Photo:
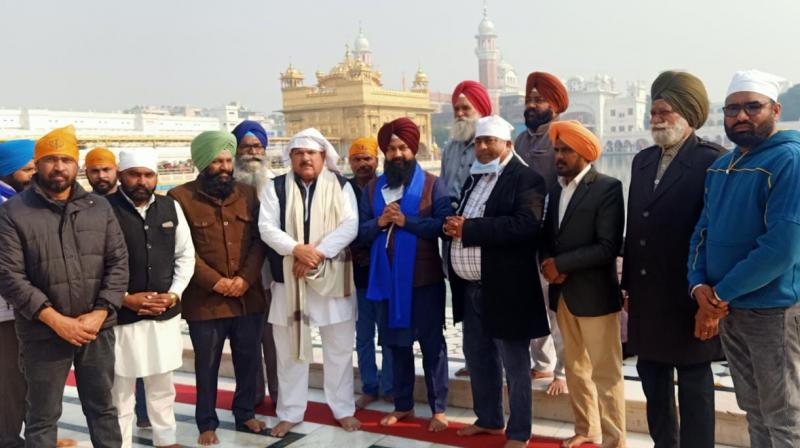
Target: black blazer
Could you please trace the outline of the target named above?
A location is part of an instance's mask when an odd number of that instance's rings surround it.
[[[643,359],[672,364],[693,364],[710,361],[722,356],[718,337],[704,342],[694,337],[695,314],[699,308],[688,292],[687,269],[689,242],[703,207],[705,171],[715,160],[726,152],[721,146],[697,138],[693,133],[687,140],[664,174],[657,189],[653,188],[662,150],[656,146],[642,150],[633,160],[629,193],[626,238],[623,266],[623,288],[629,293],[628,349]]]
[[[554,256],[557,269],[568,276],[562,285],[549,285],[550,309],[557,310],[559,297],[563,296],[571,313],[581,317],[596,317],[619,311],[621,307],[621,295],[617,276],[616,259],[622,245],[624,222],[624,204],[621,181],[599,173],[592,167],[578,185],[568,205],[560,227],[558,223],[559,203],[562,190],[560,184],[550,193],[546,215],[540,261]]]
[[[506,166],[497,181],[486,203],[483,217],[465,220],[462,237],[464,247],[481,246],[482,321],[485,331],[494,338],[507,339],[531,339],[549,334],[549,326],[536,264],[536,251],[540,235],[545,185],[543,178],[527,167],[514,156]],[[463,319],[465,281],[456,275],[449,256],[447,262],[452,293],[454,319],[457,323]],[[460,204],[466,203],[479,176],[470,176],[462,188]]]

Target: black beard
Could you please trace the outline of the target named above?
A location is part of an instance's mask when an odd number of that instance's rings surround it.
[[[386,176],[386,182],[389,188],[396,188],[402,185],[406,185],[411,181],[416,165],[416,159],[406,160],[401,158],[390,161],[388,159],[384,161],[384,173]]]
[[[37,174],[37,181],[42,188],[48,191],[56,193],[61,193],[65,191],[71,187],[74,182],[74,177],[70,179],[66,174],[64,175],[65,181],[59,181],[51,180]]]
[[[553,120],[554,116],[553,110],[549,108],[546,112],[538,113],[535,109],[529,108],[524,111],[525,124],[527,128],[532,132],[536,132],[541,125],[548,123]]]
[[[233,191],[235,187],[234,179],[232,173],[229,171],[220,171],[214,174],[210,174],[206,168],[198,177],[203,191],[212,196],[223,200],[229,196]],[[226,178],[220,177],[224,174],[228,174]]]
[[[112,182],[101,181],[94,184],[90,184],[92,188],[93,192],[99,195],[104,196],[108,194],[116,183],[116,180]]]
[[[734,131],[733,128],[742,122],[737,122],[730,128],[725,124],[725,131],[728,138],[734,143],[742,147],[748,148],[748,149],[757,147],[769,138],[770,134],[774,131],[775,125],[774,117],[771,117],[759,125],[755,126],[745,131]]]
[[[131,199],[134,203],[139,202],[145,202],[150,200],[150,198],[154,193],[155,189],[151,190],[146,187],[137,185],[131,188],[127,187],[123,184],[119,185],[127,197]]]

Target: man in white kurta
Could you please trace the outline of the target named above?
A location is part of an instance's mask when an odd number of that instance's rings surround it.
[[[118,324],[115,328],[115,376],[112,396],[118,411],[123,447],[131,447],[135,399],[135,382],[137,377],[144,380],[147,411],[151,422],[154,445],[164,447],[176,446],[176,422],[174,414],[175,390],[171,373],[182,365],[182,344],[180,307],[179,299],[194,273],[195,253],[188,224],[179,204],[170,197],[154,194],[157,181],[157,154],[154,148],[121,152],[119,166],[121,186],[117,192],[107,197],[117,216],[128,246],[130,279],[128,290],[118,317]]]
[[[348,247],[358,234],[357,202],[351,185],[335,171],[338,155],[329,142],[315,129],[307,129],[294,136],[286,147],[284,158],[292,167],[291,171],[269,182],[263,192],[259,220],[260,236],[270,248],[268,255],[273,272],[272,293],[269,321],[272,325],[276,349],[279,391],[276,411],[280,422],[272,431],[272,436],[283,437],[295,425],[302,422],[307,405],[309,364],[312,360],[310,326],[318,326],[321,335],[324,370],[324,390],[327,403],[344,430],[353,431],[360,427],[360,422],[352,416],[355,412],[352,357],[355,332],[356,298],[352,275],[352,264]]]

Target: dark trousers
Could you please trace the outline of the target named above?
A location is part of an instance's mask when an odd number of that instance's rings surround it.
[[[443,331],[445,298],[444,282],[432,285],[414,288],[412,294],[412,312],[411,327],[402,329],[388,328],[388,301],[383,301],[380,312],[381,329],[386,339],[385,343],[391,353],[393,365],[393,389],[395,410],[402,412],[412,410],[414,405],[413,390],[416,377],[413,348],[413,342],[418,340],[422,352],[424,373],[427,391],[428,402],[432,413],[444,413],[447,405],[448,383],[447,350]]]
[[[25,416],[25,407],[26,385],[24,377],[20,368],[19,345],[14,326],[14,320],[0,322],[0,396],[2,400],[0,407],[0,447],[15,448],[25,446],[20,434]]]
[[[366,298],[366,289],[357,289],[358,313],[356,324],[356,348],[359,372],[362,384],[362,393],[377,397],[382,389],[385,396],[392,396],[393,379],[392,372],[392,358],[391,353],[382,338],[379,335],[379,341],[382,345],[382,365],[379,373],[376,362],[375,336],[381,302],[373,301]]]
[[[121,436],[117,413],[112,401],[111,392],[114,376],[114,352],[115,336],[112,328],[100,332],[95,340],[80,347],[76,347],[57,337],[43,340],[21,341],[20,357],[27,384],[25,442],[28,447],[52,447],[56,445],[57,435],[57,423],[61,415],[64,386],[72,364],[74,368],[78,392],[83,412],[86,418],[93,447],[121,447]]]
[[[263,352],[263,359],[266,369],[263,368],[259,361],[259,368],[257,373],[256,388],[256,406],[260,405],[264,400],[265,396],[265,389],[267,389],[273,405],[277,405],[278,393],[277,361],[275,345],[272,329],[272,325],[268,321],[268,312],[264,317],[264,321],[262,333],[261,344]],[[267,310],[269,310],[271,303],[271,294],[269,289],[266,290],[267,304]]]
[[[647,400],[647,417],[650,434],[656,448],[713,448],[715,436],[715,418],[714,381],[710,363],[677,366],[658,362],[638,359],[637,368]],[[675,369],[678,377],[678,397],[679,409],[676,409],[674,379]]]
[[[198,321],[188,321],[190,336],[194,348],[197,397],[195,413],[197,427],[200,432],[213,431],[220,425],[216,410],[216,402],[218,387],[218,374],[225,340],[229,339],[236,383],[232,406],[232,410],[237,426],[255,417],[254,407],[255,403],[257,371],[260,367],[260,346],[263,324],[263,314],[251,314],[244,316]]]
[[[137,378],[136,382],[135,391],[135,409],[134,407],[137,422],[149,422],[149,418],[147,413],[146,404],[146,398],[144,384],[142,378]]]
[[[485,332],[482,323],[481,288],[478,283],[471,282],[466,285],[463,323],[464,345],[463,349],[467,364],[470,366],[470,379],[473,401],[473,408],[477,417],[475,425],[483,428],[494,429],[506,428],[506,436],[509,440],[526,441],[531,437],[532,417],[532,410],[530,339],[510,340],[495,339]],[[508,426],[505,425],[503,407],[503,372],[505,368],[510,410]]]

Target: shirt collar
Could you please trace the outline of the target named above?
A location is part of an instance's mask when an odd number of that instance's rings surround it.
[[[119,190],[122,195],[135,209],[144,211],[148,210],[150,206],[156,201],[155,195],[155,191],[151,196],[147,203],[143,206],[137,206],[127,195],[121,187]]]
[[[566,188],[570,186],[577,186],[591,169],[592,165],[587,163],[587,166],[568,184],[565,183],[564,177],[560,176],[558,177],[558,181],[562,188]]]

